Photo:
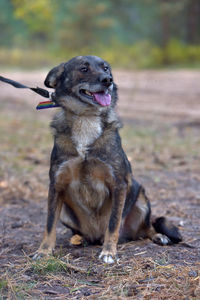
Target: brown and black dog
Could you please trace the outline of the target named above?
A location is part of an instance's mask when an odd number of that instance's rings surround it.
[[[113,263],[116,255],[116,250],[118,241],[134,240],[140,238],[149,238],[159,244],[164,245],[181,242],[181,237],[176,227],[167,223],[164,217],[156,219],[152,227],[150,220],[151,214],[150,202],[145,194],[144,188],[133,179],[131,166],[122,147],[119,131],[121,124],[115,110],[117,99],[117,88],[114,82],[109,64],[97,56],[78,56],[52,69],[48,74],[45,81],[46,86],[54,89],[53,98],[61,108],[54,118],[51,125],[54,133],[54,145],[51,156],[50,179],[47,222],[44,237],[40,247],[33,258],[39,258],[44,255],[51,254],[55,246],[56,238],[56,224],[59,218],[74,233],[81,235],[86,240],[92,243],[98,242],[103,243],[103,248],[99,257],[106,263]]]

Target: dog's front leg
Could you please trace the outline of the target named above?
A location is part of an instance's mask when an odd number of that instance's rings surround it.
[[[41,244],[39,248],[33,257],[33,259],[39,259],[44,256],[53,254],[54,246],[55,248],[56,236],[56,225],[59,218],[62,206],[62,202],[60,198],[59,200],[58,194],[55,190],[54,186],[50,185],[49,191],[48,202],[48,211],[46,227],[44,234],[44,236]]]
[[[114,259],[116,255],[117,250],[117,246],[119,235],[119,231],[121,223],[122,215],[123,210],[127,192],[127,186],[124,182],[124,184],[118,185],[112,192],[112,206],[110,218],[109,222],[108,227],[105,234],[103,248],[101,253],[99,257],[100,258],[106,263],[114,263]]]

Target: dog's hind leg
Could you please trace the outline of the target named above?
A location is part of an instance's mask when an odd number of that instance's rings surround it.
[[[50,185],[49,191],[48,204],[48,211],[46,227],[44,234],[44,236],[41,244],[39,248],[33,257],[33,259],[39,259],[44,256],[53,254],[53,251],[55,246],[56,238],[56,225],[59,218],[62,206],[62,201],[59,196],[59,194],[55,191],[54,187]]]
[[[161,245],[174,244],[178,243],[182,241],[182,237],[177,227],[172,224],[167,220],[163,217],[159,217],[158,219],[157,217],[153,223],[152,222],[153,228],[156,232],[156,234],[153,234],[152,239],[152,241],[156,243]]]
[[[168,245],[180,242],[182,239],[177,227],[169,223],[164,217],[158,218],[151,224],[151,209],[150,202],[145,193],[145,191],[141,186],[140,189],[137,200],[128,213],[124,219],[120,237],[121,241],[126,240],[135,240],[141,238],[149,238],[155,243],[161,245]]]
[[[133,189],[137,189],[137,193],[133,190],[131,194],[131,198],[127,203],[129,202],[129,207],[127,208],[125,207],[124,211],[126,211],[126,215],[124,217],[122,221],[122,224],[120,232],[120,242],[126,241],[129,240],[136,240],[139,238],[144,238],[148,237],[151,227],[150,223],[151,209],[149,200],[146,195],[144,189],[138,183],[137,185],[135,180],[133,185],[132,187]],[[132,201],[132,206],[131,204]]]

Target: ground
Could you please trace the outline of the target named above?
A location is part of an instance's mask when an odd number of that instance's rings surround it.
[[[1,215],[0,224],[0,274],[0,299],[144,299],[200,299],[200,204],[200,123],[199,119],[200,111],[200,71],[151,71],[129,72],[116,70],[114,74],[119,87],[119,99],[118,111],[124,123],[124,127],[121,131],[123,145],[131,162],[135,177],[144,185],[151,200],[153,215],[158,216],[164,215],[180,228],[184,243],[174,246],[163,247],[154,244],[149,240],[142,240],[118,246],[119,261],[113,265],[107,265],[98,260],[101,246],[74,246],[69,243],[70,233],[59,223],[57,233],[57,244],[55,256],[36,262],[31,259],[31,255],[38,247],[42,238],[46,217],[46,204],[48,185],[48,169],[52,140],[49,128],[49,122],[56,109],[36,111],[35,106],[42,98],[29,91],[16,89],[0,82],[1,93],[0,128],[1,143],[0,154],[0,211]],[[42,86],[46,72],[5,72],[3,75],[33,86]]]

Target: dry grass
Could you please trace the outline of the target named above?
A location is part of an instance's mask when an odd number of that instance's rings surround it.
[[[200,277],[198,273],[199,265],[193,266],[175,266],[164,261],[157,261],[150,259],[133,258],[113,266],[98,264],[94,260],[91,268],[84,269],[79,267],[79,262],[68,257],[56,258],[52,257],[38,262],[32,262],[29,258],[23,259],[15,265],[15,275],[11,272],[12,266],[8,266],[7,273],[3,275],[0,282],[0,286],[2,298],[7,295],[12,298],[21,299],[36,298],[43,299],[43,297],[64,299],[64,297],[86,299],[85,296],[94,299],[98,296],[101,299],[122,299],[130,297],[137,299],[195,299],[199,299],[200,295]]]

